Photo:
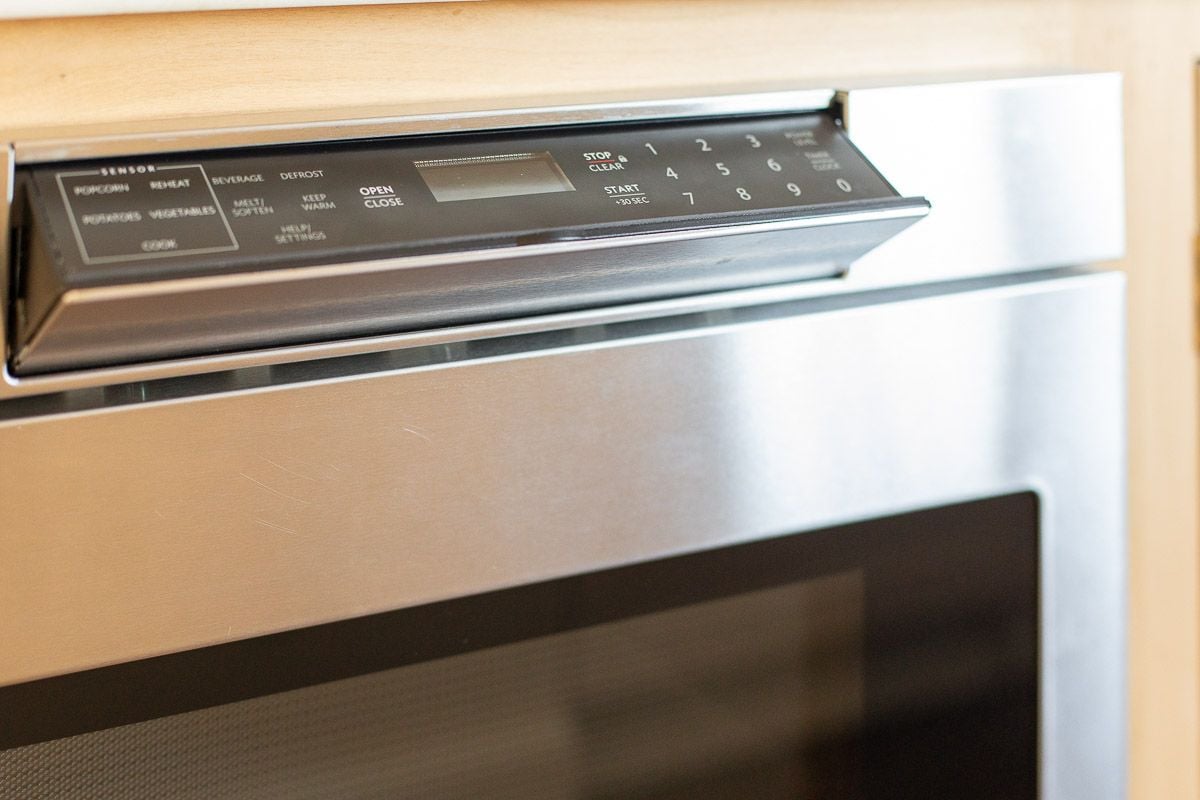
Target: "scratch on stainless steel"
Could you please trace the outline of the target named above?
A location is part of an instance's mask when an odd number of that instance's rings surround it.
[[[84,136],[76,138],[35,141],[19,141],[14,144],[17,162],[22,164],[195,150],[319,141],[334,141],[373,137],[593,123],[629,122],[681,117],[695,117],[813,111],[827,108],[835,93],[830,89],[789,90],[782,91],[742,92],[692,97],[562,105],[541,105],[536,107],[430,113],[424,114],[246,125],[242,124],[177,131],[152,130],[108,136]]]
[[[1043,497],[1044,796],[1056,800],[1117,800],[1123,787],[1124,584],[1123,281],[1119,274],[1064,272],[1019,283],[896,302],[891,289],[838,311],[821,311],[817,300],[781,305],[764,321],[613,341],[520,355],[0,424],[0,485],[23,487],[0,504],[0,683],[9,683],[587,570],[1030,487]]]
[[[838,103],[849,135],[902,194],[916,190],[931,201],[933,210],[926,220],[879,247],[855,264],[853,281],[893,283],[897,274],[931,279],[1096,262],[1117,258],[1124,252],[1124,196],[1121,77],[1117,72],[857,89],[839,92]],[[917,121],[937,121],[934,128]]]

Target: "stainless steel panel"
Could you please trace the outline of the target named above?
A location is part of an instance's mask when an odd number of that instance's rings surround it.
[[[723,292],[717,292],[656,301],[412,332],[189,358],[101,369],[83,370],[59,374],[17,378],[4,369],[0,378],[0,398],[24,398],[58,392],[74,397],[82,395],[81,390],[118,384],[158,381],[184,375],[204,376],[291,363],[301,364],[328,358],[414,351],[433,345],[449,346],[530,333],[564,332],[576,328],[707,312],[728,308],[760,305],[814,296],[813,282],[799,282]]]
[[[907,231],[858,262],[850,279],[861,284],[887,284],[1096,262],[1119,258],[1124,252],[1124,198],[1121,76],[1115,72],[865,88],[838,92],[845,125],[853,140],[902,194],[915,191],[930,199],[934,212],[916,229]]]
[[[526,352],[474,359],[467,348],[448,364],[0,423],[0,484],[9,489],[0,514],[0,684],[14,682],[638,560],[1027,488],[1040,493],[1043,517],[1043,797],[1059,800],[1120,798],[1124,787],[1124,538],[1122,279],[1117,274],[1062,271],[1006,280],[796,301],[667,333],[582,328],[573,346],[552,347],[533,336]]]
[[[1101,73],[977,80],[844,90],[838,94],[853,140],[903,192],[928,195],[939,211],[854,265],[846,277],[779,289],[790,296],[827,295],[864,289],[1119,258],[1124,236],[1119,76]],[[328,117],[315,122],[270,118],[248,126],[244,121],[215,120],[199,131],[134,131],[50,141],[17,143],[16,158],[31,161],[211,147],[493,127],[747,113],[826,106],[833,92],[775,90],[734,94],[707,93],[688,98],[611,101],[528,108],[442,111],[414,110],[405,115],[359,119]],[[423,345],[431,339],[467,341],[512,333],[515,323],[503,322],[416,334],[396,334],[135,365],[20,378],[0,366],[0,399],[181,375]],[[597,311],[555,315],[517,321],[518,329],[556,330],[596,321]],[[616,309],[616,317],[654,316],[665,311],[661,302]],[[778,293],[757,291],[728,302],[769,302]],[[0,349],[9,352],[4,340],[9,325],[0,323]]]

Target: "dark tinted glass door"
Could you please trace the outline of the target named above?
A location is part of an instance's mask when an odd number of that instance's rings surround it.
[[[0,798],[395,798],[837,798],[1036,798],[1037,754],[1038,550],[1035,499],[1022,494],[744,544],[13,687],[0,690]]]

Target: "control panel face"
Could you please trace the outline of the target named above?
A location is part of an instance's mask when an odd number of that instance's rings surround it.
[[[23,167],[33,208],[52,232],[58,269],[68,285],[87,286],[432,252],[614,236],[630,233],[697,228],[825,213],[827,206],[895,199],[898,195],[849,142],[828,113],[785,116],[449,135]]]

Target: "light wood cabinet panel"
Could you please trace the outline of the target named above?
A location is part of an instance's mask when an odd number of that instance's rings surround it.
[[[1197,373],[1193,339],[1192,241],[1196,229],[1193,62],[1200,53],[1200,5],[1169,0],[969,0],[807,0],[645,0],[499,2],[0,22],[0,127],[9,135],[24,129],[154,118],[343,106],[448,103],[488,98],[779,81],[821,85],[822,79],[1063,68],[1119,70],[1126,74],[1129,241],[1124,267],[1129,275],[1131,600],[1131,786],[1136,800],[1199,798],[1197,569]]]
[[[1125,74],[1128,246],[1123,266],[1128,274],[1130,414],[1130,562],[1131,580],[1130,639],[1132,795],[1136,800],[1197,797],[1197,527],[1196,455],[1197,381],[1194,342],[1193,245],[1196,229],[1194,62],[1200,51],[1200,6],[1194,3],[1080,2],[1073,27],[1075,42],[1072,66],[1119,70]]]
[[[995,3],[853,1],[804,3],[755,0],[688,0],[684,2],[508,2],[90,18],[0,22],[0,97],[33,100],[6,108],[5,128],[264,109],[299,109],[322,105],[385,104],[668,86],[780,80],[952,70],[995,70],[1062,63],[1070,48],[1070,8],[1065,3],[1018,0]]]

